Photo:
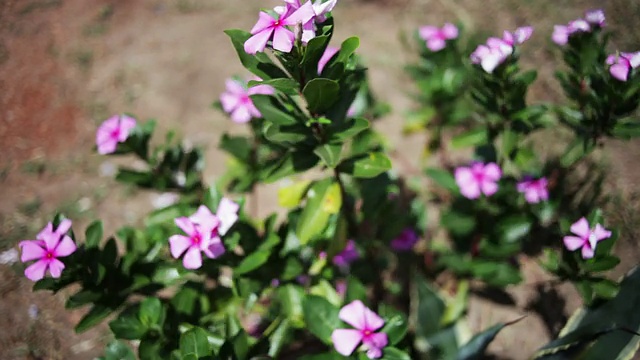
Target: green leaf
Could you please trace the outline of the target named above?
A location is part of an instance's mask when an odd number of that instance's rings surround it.
[[[194,327],[181,335],[179,344],[180,352],[183,357],[188,356],[195,356],[196,359],[202,357],[211,355],[211,349],[207,337],[206,331],[198,327]]]
[[[251,145],[247,137],[239,136],[231,136],[227,134],[223,134],[222,138],[220,140],[219,148],[230,154],[239,160],[243,162],[248,162],[250,157],[251,149]]]
[[[630,118],[625,118],[617,121],[612,131],[614,137],[622,139],[631,139],[635,138],[640,137],[640,122],[638,119]]]
[[[594,258],[589,261],[585,262],[582,267],[585,271],[592,272],[601,272],[610,270],[616,267],[620,263],[620,259],[618,257],[610,255],[600,258]]]
[[[103,296],[102,292],[95,291],[91,290],[82,290],[68,298],[65,304],[65,308],[72,309],[80,307],[97,301]]]
[[[367,293],[367,289],[357,277],[350,275],[347,280],[347,286],[345,296],[345,303],[349,303],[355,300],[360,300],[366,302]]]
[[[114,340],[107,345],[105,349],[105,360],[136,360],[135,355],[131,348],[122,341]]]
[[[315,154],[305,151],[297,151],[293,152],[288,152],[278,160],[272,162],[263,169],[262,180],[266,183],[271,183],[296,173],[305,171],[315,166],[319,159]]]
[[[288,112],[283,110],[276,101],[274,97],[270,95],[257,94],[249,96],[253,102],[253,103],[260,112],[265,120],[279,126],[286,125],[304,124],[307,120],[305,119],[298,120]]]
[[[417,299],[416,313],[414,317],[416,321],[415,329],[417,337],[427,338],[440,330],[440,322],[445,310],[445,304],[438,294],[433,290],[424,277],[418,275],[415,279],[416,293]]]
[[[239,265],[233,270],[233,275],[238,276],[243,275],[259,268],[267,262],[271,254],[271,250],[264,250],[252,253],[241,261]]]
[[[591,286],[596,296],[603,299],[609,299],[614,298],[617,294],[619,290],[619,285],[614,281],[607,279],[599,279],[592,282]]]
[[[324,179],[313,184],[307,193],[307,202],[298,221],[296,229],[296,234],[301,244],[305,245],[318,236],[324,230],[328,223],[329,217],[339,211],[342,203],[342,198],[339,185],[331,179]]]
[[[307,103],[309,111],[313,114],[322,113],[328,109],[337,101],[340,87],[337,81],[324,78],[317,78],[308,82],[302,91]]]
[[[504,130],[500,136],[501,138],[501,146],[500,150],[501,150],[500,154],[503,159],[507,159],[511,158],[511,155],[514,150],[516,150],[520,142],[520,138],[518,134],[514,131],[510,130]]]
[[[338,144],[331,143],[327,144],[321,145],[314,150],[314,152],[324,163],[327,167],[331,168],[335,168],[339,162],[342,149],[342,144],[338,143]]]
[[[578,137],[569,145],[560,159],[560,162],[563,167],[567,168],[571,166],[578,161],[590,153],[594,148],[593,144],[591,142],[585,143],[585,139]]]
[[[278,288],[277,292],[277,296],[282,306],[283,313],[288,316],[288,318],[292,320],[292,326],[301,327],[303,323],[303,302],[305,294],[303,288],[299,286],[291,284],[287,284]]]
[[[85,235],[85,243],[87,248],[94,248],[98,247],[102,239],[103,235],[103,225],[101,221],[93,221],[90,225],[86,230]]]
[[[531,220],[527,215],[521,214],[523,215],[513,215],[503,218],[497,225],[497,229],[501,242],[506,243],[514,243],[522,239],[529,234],[532,225]]]
[[[301,180],[295,182],[291,185],[282,187],[278,189],[278,205],[287,208],[292,208],[298,206],[302,200],[308,189],[311,182],[310,180]]]
[[[467,147],[478,146],[483,145],[488,143],[487,131],[485,127],[482,127],[477,129],[471,130],[456,136],[451,139],[451,144],[452,148],[457,149]]]
[[[360,155],[344,160],[337,168],[339,172],[346,173],[358,178],[372,178],[377,176],[386,171],[391,170],[391,162],[385,154],[381,152],[374,152],[366,154]]]
[[[148,327],[159,324],[163,316],[164,309],[162,304],[159,298],[153,297],[149,297],[142,301],[140,305],[139,318],[142,323]]]
[[[289,78],[278,78],[262,81],[251,80],[248,84],[250,88],[259,85],[267,85],[271,86],[277,90],[286,94],[291,95],[297,95],[299,86],[298,82],[293,79]]]
[[[399,349],[392,347],[385,347],[383,350],[383,356],[380,360],[411,360],[411,357],[405,352]]]
[[[443,327],[454,323],[463,315],[466,310],[468,301],[469,289],[469,282],[465,280],[461,280],[458,284],[456,291],[455,297],[454,297],[446,302],[446,308],[443,315],[441,319],[441,324]]]
[[[98,324],[99,323],[113,312],[113,309],[109,307],[103,305],[95,304],[88,313],[84,315],[75,328],[75,333],[81,333]]]
[[[270,338],[268,355],[276,359],[279,354],[281,350],[285,347],[290,335],[291,331],[290,322],[288,318],[284,318],[280,323],[276,329],[273,333]]]
[[[224,31],[230,38],[240,60],[244,67],[251,72],[264,80],[275,78],[288,78],[287,74],[275,65],[271,61],[267,55],[263,53],[258,53],[254,55],[247,54],[244,48],[244,42],[252,36],[250,33],[243,30],[233,29]]]
[[[530,70],[528,71],[523,73],[519,76],[518,76],[517,80],[527,86],[531,85],[536,79],[537,77],[537,71],[535,70]]]
[[[318,338],[326,344],[331,344],[331,333],[340,326],[341,322],[338,317],[339,309],[324,298],[316,295],[310,295],[305,298],[303,304],[304,318],[307,329]]]
[[[489,345],[501,330],[506,327],[522,320],[525,317],[523,317],[507,323],[502,323],[495,325],[484,331],[476,335],[460,348],[456,358],[458,360],[478,360],[483,358],[484,353]]]
[[[309,138],[308,128],[303,125],[298,124],[294,125],[279,126],[272,123],[266,123],[263,129],[264,136],[270,141],[287,146],[294,146],[304,141]]]
[[[339,127],[334,128],[330,128],[330,142],[343,142],[355,136],[370,127],[369,121],[363,118],[350,118],[341,123]]]
[[[115,320],[109,322],[109,327],[115,336],[115,337],[119,339],[134,340],[140,339],[144,336],[148,329],[134,314],[122,312]]]
[[[448,171],[440,169],[434,168],[428,168],[425,170],[425,174],[432,179],[435,183],[444,188],[452,192],[458,192],[458,186],[453,175]]]
[[[405,314],[385,304],[382,304],[379,311],[379,315],[385,320],[385,324],[381,331],[387,334],[388,340],[388,345],[392,346],[400,342],[405,336],[408,330],[408,325],[407,318]]]
[[[345,63],[349,60],[350,56],[357,50],[360,44],[359,38],[354,36],[346,39],[342,42],[341,47],[336,59],[336,62],[340,62]]]

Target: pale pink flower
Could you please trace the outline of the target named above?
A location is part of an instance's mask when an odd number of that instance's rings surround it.
[[[458,28],[454,25],[450,23],[446,23],[441,29],[435,26],[424,26],[419,28],[419,35],[426,43],[427,48],[434,52],[437,52],[445,48],[447,40],[451,40],[457,38],[459,33]]]
[[[391,245],[392,249],[399,251],[407,251],[411,250],[418,240],[418,236],[415,231],[411,228],[407,228],[403,230],[399,236],[392,240]]]
[[[245,84],[233,79],[227,79],[225,83],[226,85],[226,91],[220,95],[220,101],[224,111],[230,114],[232,120],[237,123],[245,123],[249,121],[253,118],[262,118],[261,114],[249,96],[258,94],[271,95],[275,93],[275,89],[268,85],[259,85],[251,87],[247,89]]]
[[[533,32],[533,27],[529,26],[519,27],[512,33],[508,31],[504,31],[502,40],[509,45],[513,46],[521,44],[527,41],[531,36]]]
[[[258,52],[263,52],[269,40],[272,40],[272,48],[279,51],[289,53],[293,47],[295,36],[293,32],[286,27],[301,24],[305,24],[311,20],[315,15],[312,3],[308,2],[298,8],[294,8],[291,3],[287,3],[286,7],[276,9],[277,19],[264,12],[260,12],[258,21],[250,31],[252,35],[244,44],[245,53],[254,54]]]
[[[28,261],[37,260],[37,261],[25,269],[25,276],[32,281],[37,281],[43,278],[47,269],[53,278],[59,278],[65,266],[58,258],[67,256],[73,253],[77,248],[75,243],[67,234],[72,224],[71,220],[63,219],[54,232],[52,223],[48,223],[46,227],[36,236],[36,240],[23,240],[18,244],[21,249],[21,260],[23,263]]]
[[[584,259],[592,258],[594,255],[597,243],[608,238],[612,235],[611,231],[607,230],[600,224],[596,224],[594,228],[590,228],[587,218],[582,217],[575,223],[571,225],[570,229],[573,234],[578,236],[571,235],[563,237],[563,241],[566,247],[570,251],[574,251],[580,248],[582,248],[581,252]]]
[[[103,122],[98,129],[96,133],[96,142],[98,153],[103,155],[113,153],[116,151],[118,143],[124,143],[128,137],[130,132],[136,125],[136,120],[126,115],[115,115]]]
[[[640,67],[640,51],[635,53],[621,53],[617,55],[609,55],[606,60],[606,63],[610,66],[609,70],[611,75],[617,79],[624,82],[627,81],[630,70]]]
[[[237,213],[239,206],[235,203],[227,198],[223,198],[219,205],[215,215],[205,206],[201,204],[196,213],[189,217],[180,217],[175,219],[176,225],[182,229],[187,236],[181,235],[174,235],[169,238],[171,256],[177,259],[184,253],[183,264],[186,269],[196,269],[201,267],[202,263],[202,251],[209,258],[214,259],[224,254],[225,249],[220,236],[223,236],[238,219]]]
[[[485,163],[476,162],[467,167],[458,167],[455,171],[455,180],[460,189],[462,195],[470,199],[477,199],[483,194],[488,197],[496,193],[498,189],[498,182],[502,176],[502,172],[499,166],[495,163]]]
[[[280,6],[275,8],[276,13],[282,13],[286,12],[287,8],[294,11],[308,4],[312,4],[311,7],[313,10],[313,16],[306,22],[302,24],[302,38],[300,39],[305,45],[310,40],[316,36],[316,23],[323,23],[326,19],[326,15],[331,12],[337,3],[337,0],[331,0],[324,2],[321,0],[316,0],[315,2],[309,1],[303,5],[301,4],[300,0],[284,0],[287,6]]]
[[[360,258],[360,255],[353,240],[349,240],[346,245],[344,249],[339,253],[334,256],[332,260],[333,264],[341,268],[346,268],[354,261]]]
[[[543,177],[538,179],[526,178],[521,181],[517,184],[517,189],[519,193],[524,193],[525,198],[528,203],[533,204],[548,200],[548,192],[547,187],[548,185],[547,178]]]
[[[585,15],[585,19],[589,24],[594,25],[601,27],[605,26],[605,16],[604,12],[600,9],[595,9],[597,10],[591,10],[586,12]]]
[[[388,343],[387,334],[382,332],[375,332],[383,327],[384,323],[383,319],[367,307],[359,300],[354,301],[344,306],[339,313],[339,318],[348,324],[354,327],[354,329],[337,329],[333,331],[331,337],[335,348],[337,352],[344,356],[350,356],[359,344],[363,343],[363,349],[367,351],[367,356],[371,359],[376,359],[382,357],[382,350]]]
[[[340,50],[340,48],[331,46],[328,46],[325,50],[318,63],[318,74],[321,74],[323,69],[326,65]]]
[[[591,30],[590,22],[583,19],[579,19],[571,21],[566,25],[554,25],[554,30],[552,34],[552,40],[558,45],[563,46],[567,44],[569,39],[573,34],[586,32],[590,32]]]
[[[481,65],[481,66],[487,73],[491,73],[511,55],[514,51],[515,46],[523,43],[529,39],[533,32],[533,28],[529,26],[517,28],[514,32],[504,31],[503,33],[503,37],[501,38],[492,37],[487,40],[486,45],[479,45],[476,49],[470,56],[472,63]]]

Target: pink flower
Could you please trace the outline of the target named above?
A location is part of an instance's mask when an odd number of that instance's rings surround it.
[[[515,45],[518,45],[523,43],[529,39],[533,32],[533,28],[528,26],[518,28],[512,33],[508,31],[504,31],[503,38],[492,37],[488,39],[486,45],[479,45],[476,49],[470,56],[472,63],[481,65],[481,66],[487,73],[491,73],[513,53]]]
[[[567,26],[561,25],[554,25],[554,30],[552,34],[552,39],[557,45],[563,46],[567,44],[570,36],[576,33],[586,32],[590,32],[591,30],[590,22],[583,19],[578,19],[569,22]]]
[[[341,268],[345,268],[349,266],[352,262],[360,258],[360,255],[357,249],[353,240],[349,240],[346,245],[344,249],[339,253],[334,256],[332,260],[333,264]]]
[[[440,51],[445,48],[446,44],[446,40],[454,39],[458,37],[458,28],[454,25],[450,23],[446,23],[442,28],[440,28],[433,26],[426,26],[420,27],[419,31],[419,35],[422,39],[426,41],[427,48],[434,52]]]
[[[498,182],[502,175],[501,170],[497,164],[493,163],[486,164],[477,162],[468,167],[458,167],[455,171],[455,176],[456,182],[460,189],[462,195],[470,199],[478,199],[482,193],[483,195],[490,196],[496,193],[498,189]]]
[[[103,155],[113,153],[115,152],[118,144],[125,142],[130,132],[136,125],[136,120],[126,115],[115,115],[103,122],[98,129],[96,135],[96,141],[98,153]]]
[[[25,276],[32,281],[37,281],[43,278],[47,269],[53,278],[59,278],[65,266],[58,258],[67,256],[76,251],[76,245],[70,237],[66,234],[73,223],[69,220],[65,218],[54,231],[52,223],[48,223],[46,227],[36,236],[36,240],[24,240],[19,243],[21,250],[21,259],[22,263],[33,260],[38,260],[25,269]]]
[[[223,198],[218,207],[217,213],[214,215],[206,206],[202,205],[198,208],[197,212],[190,217],[180,217],[175,219],[176,225],[182,229],[188,236],[180,235],[174,235],[169,238],[171,256],[177,259],[184,253],[183,264],[186,269],[196,269],[201,267],[202,263],[202,259],[201,252],[204,252],[206,256],[213,259],[223,254],[225,249],[220,236],[224,235],[237,220],[238,205],[227,198]]]
[[[286,7],[280,7],[275,9],[278,17],[275,18],[264,12],[260,12],[258,21],[251,30],[252,35],[244,44],[245,53],[254,54],[264,51],[268,41],[272,39],[272,45],[273,49],[283,52],[290,52],[293,47],[295,36],[293,32],[286,27],[300,24],[304,24],[310,21],[316,15],[311,2],[307,2],[302,7],[294,8],[291,3],[287,3]]]
[[[326,65],[334,56],[336,54],[340,51],[340,48],[331,46],[328,46],[325,50],[318,63],[318,74],[321,74],[323,69]]]
[[[348,284],[346,279],[341,279],[336,281],[336,292],[340,297],[344,298],[344,296],[346,295],[347,287]]]
[[[326,21],[326,14],[332,11],[338,0],[331,0],[324,2],[321,0],[317,0],[313,3],[309,1],[302,6],[300,0],[284,0],[287,6],[280,6],[273,9],[278,13],[284,13],[288,7],[290,9],[294,11],[304,6],[308,6],[307,3],[310,4],[313,11],[313,16],[307,21],[302,24],[302,38],[300,39],[305,45],[310,40],[316,36],[316,23],[321,23]]]
[[[220,100],[224,111],[230,114],[232,120],[237,123],[245,123],[251,120],[251,118],[261,118],[262,116],[249,96],[259,94],[270,95],[275,93],[275,89],[268,85],[258,85],[246,89],[245,85],[233,79],[227,79],[225,83],[226,85],[226,91],[220,95]]]
[[[543,177],[538,179],[526,178],[517,184],[517,189],[519,193],[524,193],[526,201],[531,204],[539,203],[539,202],[548,200],[548,192],[547,187],[548,183],[546,178]]]
[[[605,24],[605,17],[604,13],[601,9],[597,9],[595,10],[591,10],[586,12],[585,15],[585,20],[590,24],[595,25],[599,27],[603,27]]]
[[[518,44],[522,44],[530,38],[533,32],[533,28],[530,26],[523,27],[519,27],[512,33],[508,31],[504,31],[502,40],[510,46],[514,46]]]
[[[585,259],[593,258],[597,243],[598,242],[611,237],[612,232],[607,230],[601,225],[596,223],[595,228],[591,229],[586,218],[583,217],[570,227],[571,232],[577,236],[570,235],[563,238],[563,241],[566,247],[570,251],[574,251],[582,247],[582,257]]]
[[[375,332],[384,326],[384,320],[368,308],[360,300],[356,300],[344,306],[339,313],[339,318],[356,329],[338,329],[334,330],[331,336],[335,348],[337,352],[344,356],[350,356],[361,342],[367,352],[367,356],[371,359],[381,358],[382,354],[382,350],[388,343],[387,334],[382,332]]]
[[[418,236],[414,230],[410,228],[407,228],[402,231],[400,235],[391,242],[391,246],[394,250],[399,251],[407,251],[411,250],[418,240]]]
[[[627,81],[630,71],[640,66],[640,51],[635,53],[621,53],[618,55],[609,55],[606,60],[606,63],[610,66],[609,70],[612,76],[617,79],[624,82]]]

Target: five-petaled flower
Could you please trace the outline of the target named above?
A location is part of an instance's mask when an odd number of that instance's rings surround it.
[[[583,217],[570,226],[570,230],[574,235],[565,236],[563,239],[564,244],[569,251],[574,251],[580,248],[582,248],[581,252],[584,259],[588,259],[593,257],[595,252],[596,246],[598,242],[608,238],[612,235],[611,231],[607,230],[600,224],[596,224],[594,228],[590,228],[587,218]]]
[[[364,305],[360,300],[356,300],[344,306],[339,313],[339,318],[356,329],[338,329],[334,330],[331,336],[334,346],[337,352],[344,356],[350,356],[361,342],[367,352],[367,356],[371,359],[381,358],[382,354],[382,350],[388,343],[387,334],[382,332],[375,332],[384,326],[384,320],[371,310]]]
[[[19,243],[21,250],[21,261],[25,262],[33,260],[38,260],[25,269],[25,276],[32,281],[37,281],[43,278],[47,269],[53,278],[59,278],[65,266],[58,258],[67,256],[76,251],[76,244],[67,234],[72,224],[71,220],[63,219],[54,231],[52,223],[48,223],[46,227],[36,236],[36,240],[24,240]]]
[[[294,26],[298,24],[302,25],[307,23],[316,16],[311,2],[310,1],[297,8],[292,2],[287,2],[286,6],[274,9],[277,16],[277,19],[264,12],[260,12],[258,21],[250,31],[252,35],[244,44],[244,50],[249,54],[254,54],[264,51],[268,41],[272,39],[272,48],[282,52],[290,52],[293,47],[295,35],[287,26]]]
[[[554,25],[554,30],[552,34],[552,39],[557,45],[563,46],[567,44],[570,37],[579,33],[586,33],[590,32],[594,29],[600,28],[605,25],[605,16],[603,10],[592,10],[585,12],[585,19],[578,19],[571,21],[566,25]]]
[[[226,85],[226,91],[220,95],[220,101],[224,111],[230,114],[232,120],[237,123],[245,123],[249,121],[253,118],[260,118],[263,116],[256,107],[249,96],[258,94],[267,95],[271,95],[275,93],[274,88],[268,85],[257,85],[247,89],[245,85],[234,79],[227,79],[225,83]],[[260,80],[258,77],[251,80]]]
[[[517,189],[519,193],[524,193],[525,198],[528,203],[533,204],[548,200],[548,192],[547,188],[548,184],[547,178],[543,177],[538,179],[529,178],[525,178],[517,184]]]
[[[419,28],[419,35],[426,43],[427,48],[433,52],[437,52],[445,48],[447,39],[448,40],[456,39],[458,36],[458,28],[454,25],[450,23],[446,23],[441,29],[435,26],[423,26]]]
[[[96,142],[98,153],[102,155],[114,153],[116,151],[118,143],[124,143],[128,137],[130,132],[136,125],[136,120],[126,115],[115,115],[103,122],[98,129],[96,133]]]
[[[634,53],[621,53],[617,55],[609,55],[606,60],[606,64],[610,65],[609,70],[611,75],[615,78],[621,81],[626,82],[630,73],[632,69],[637,69],[640,65],[640,52],[636,52]]]
[[[310,40],[316,36],[316,23],[323,23],[326,19],[326,14],[332,11],[338,0],[331,0],[324,2],[321,0],[316,0],[315,2],[309,1],[303,5],[301,4],[300,0],[284,0],[287,5],[274,8],[275,12],[280,14],[286,12],[288,7],[291,11],[295,11],[300,8],[310,3],[313,11],[313,16],[309,18],[306,22],[302,23],[302,33],[301,42],[305,44]],[[308,10],[305,10],[305,15],[308,15]]]
[[[407,251],[411,250],[418,240],[418,236],[415,231],[411,228],[405,228],[398,237],[392,240],[391,245],[392,249],[399,251]]]
[[[343,269],[348,267],[355,260],[359,259],[360,255],[353,240],[349,240],[346,245],[344,249],[339,253],[334,256],[332,260],[333,264]]]
[[[511,55],[514,51],[515,46],[523,43],[528,40],[533,32],[533,28],[528,26],[518,28],[512,33],[508,31],[504,31],[503,38],[492,37],[487,40],[486,45],[479,45],[470,56],[472,63],[480,65],[485,72],[491,73]]]
[[[237,204],[226,198],[222,198],[215,215],[205,206],[201,204],[196,213],[189,217],[179,217],[174,220],[177,226],[181,228],[187,236],[181,235],[174,235],[169,238],[170,250],[172,256],[177,259],[184,253],[183,264],[186,269],[196,269],[202,266],[201,251],[209,258],[215,258],[221,255],[226,251],[220,237],[224,235],[238,219],[237,213],[239,208]]]
[[[487,196],[490,196],[496,193],[498,189],[498,182],[502,176],[502,172],[499,166],[495,163],[485,163],[476,162],[467,167],[458,167],[455,171],[455,180],[460,189],[462,195],[470,199],[477,199],[483,194]]]

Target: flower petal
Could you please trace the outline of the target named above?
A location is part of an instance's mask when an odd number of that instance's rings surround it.
[[[588,238],[590,234],[590,229],[589,224],[586,218],[582,217],[577,221],[573,224],[571,225],[570,230],[573,234],[577,235],[583,239],[588,239]]]
[[[593,235],[595,236],[596,241],[601,241],[610,237],[611,237],[612,233],[611,231],[607,230],[600,224],[596,224],[596,225],[593,231]]]
[[[30,280],[35,281],[41,280],[44,277],[48,264],[46,261],[38,261],[26,268],[24,273],[26,277]]]
[[[131,117],[126,115],[122,115],[120,118],[120,122],[119,126],[120,128],[118,140],[120,142],[124,142],[128,137],[131,130],[135,128],[137,123],[136,124],[136,120]]]
[[[274,29],[273,45],[273,49],[287,53],[291,51],[293,47],[294,39],[295,41],[295,36],[293,32],[283,27],[278,27]]]
[[[498,185],[496,182],[489,180],[485,179],[481,182],[480,186],[483,194],[487,196],[491,196],[497,192],[498,190]]]
[[[25,262],[37,259],[40,259],[46,255],[46,250],[42,246],[40,240],[24,240],[19,243],[19,247],[21,248],[21,261]]]
[[[318,63],[318,74],[321,74],[323,69],[329,61],[333,58],[335,54],[339,52],[340,48],[332,46],[328,46],[320,59]]]
[[[440,30],[437,27],[433,26],[423,26],[419,28],[419,35],[422,39],[426,41],[439,34]]]
[[[372,331],[378,330],[384,326],[384,320],[374,312],[368,308],[366,306],[364,309],[364,316],[366,329]],[[386,335],[385,338],[386,340]]]
[[[269,28],[258,32],[254,35],[245,41],[244,45],[244,49],[246,53],[254,55],[258,52],[263,52],[269,39],[270,39],[274,29]]]
[[[54,251],[54,256],[57,257],[64,257],[69,255],[76,251],[77,247],[75,243],[69,236],[65,235],[64,235],[61,240],[58,244]]]
[[[260,12],[259,14],[259,18],[255,25],[251,29],[250,33],[254,35],[260,32],[262,32],[272,26],[276,19],[264,12]]]
[[[446,42],[444,39],[437,37],[433,37],[427,41],[427,48],[432,51],[435,52],[439,51],[445,48],[446,46]]]
[[[211,241],[206,248],[202,249],[206,256],[212,259],[214,259],[222,255],[226,252],[225,248],[220,238],[216,236],[216,238],[211,239]]]
[[[619,63],[615,63],[617,64],[612,65],[609,70],[612,76],[617,79],[624,82],[628,79],[629,68],[630,67],[625,64]]]
[[[223,197],[220,202],[216,211],[216,215],[220,222],[218,229],[218,233],[223,236],[233,225],[238,219],[239,205],[233,201],[228,198]]]
[[[337,329],[332,332],[331,337],[335,348],[338,353],[344,356],[348,356],[352,354],[361,341],[363,336],[359,330],[351,329]]]
[[[246,106],[239,106],[231,113],[231,117],[234,122],[240,124],[246,123],[250,121],[252,117],[252,116],[248,107]]]
[[[72,225],[72,221],[69,219],[63,219],[55,230],[55,232],[61,235],[65,235],[68,232]]]
[[[441,30],[441,34],[447,39],[454,39],[458,37],[458,28],[454,25],[450,23],[446,23],[442,28]]]
[[[355,300],[350,303],[342,307],[339,313],[339,318],[348,324],[359,330],[364,330],[366,325],[365,314],[365,305],[359,300]]]
[[[202,265],[202,261],[201,252],[197,247],[192,247],[188,249],[183,259],[183,264],[186,269],[199,269]]]
[[[188,235],[191,236],[196,233],[195,225],[191,219],[186,217],[179,217],[175,219],[174,220],[175,224],[181,229]]]
[[[238,95],[227,92],[220,94],[220,102],[225,112],[229,113],[236,109],[239,105],[240,103],[240,99]]]
[[[581,247],[585,245],[585,240],[581,238],[574,236],[564,236],[563,239],[564,244],[566,248],[570,251],[574,251]]]
[[[51,260],[48,265],[48,268],[50,273],[53,278],[58,278],[62,275],[61,274],[62,271],[65,267],[64,263],[57,259],[51,259]]]
[[[169,238],[170,250],[172,257],[176,259],[180,257],[191,245],[191,238],[181,235],[174,235]]]
[[[586,245],[582,247],[582,251],[581,251],[583,259],[589,259],[593,257],[595,252],[595,249],[593,248],[587,243]]]
[[[554,25],[554,30],[552,36],[552,41],[556,43],[558,45],[563,46],[567,44],[569,35],[568,29],[566,26],[558,25]]]

